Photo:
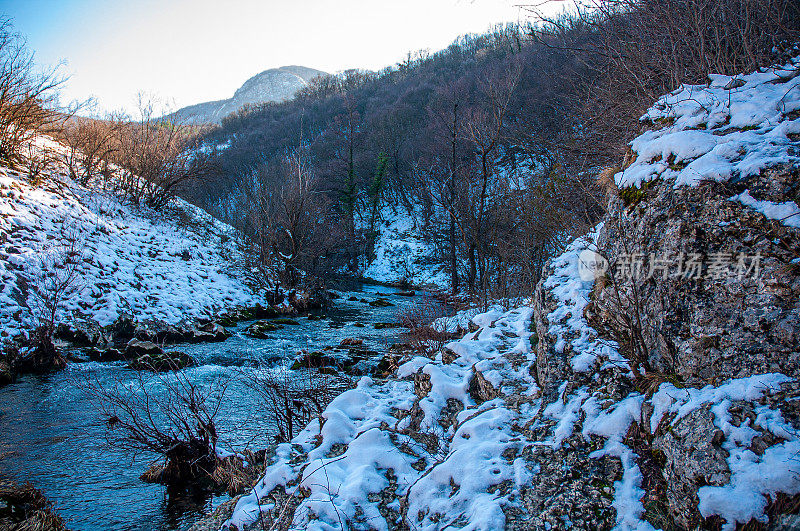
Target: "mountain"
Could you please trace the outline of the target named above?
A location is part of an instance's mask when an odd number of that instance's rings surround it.
[[[276,102],[291,99],[297,91],[307,85],[309,81],[316,77],[327,74],[325,72],[311,68],[293,65],[266,70],[248,79],[234,94],[232,98],[221,100],[200,103],[182,108],[169,115],[193,123],[219,123],[225,116],[238,110],[245,105],[269,102]]]

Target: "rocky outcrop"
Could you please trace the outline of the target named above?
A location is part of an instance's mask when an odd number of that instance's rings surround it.
[[[615,198],[597,244],[600,251],[619,270],[616,279],[597,286],[593,320],[610,336],[625,344],[629,332],[619,318],[640,313],[642,340],[651,369],[677,376],[696,385],[754,374],[777,371],[800,375],[800,352],[797,348],[800,325],[800,268],[794,261],[800,248],[800,232],[729,198],[748,190],[759,198],[777,203],[800,200],[800,167],[783,166],[731,183],[705,182],[697,186],[675,187],[672,182],[656,181],[644,188],[634,204]],[[626,278],[629,257],[635,255],[641,259],[641,275],[634,282]],[[697,273],[678,274],[682,259],[685,273],[689,257],[696,257],[703,265]]]
[[[182,108],[169,115],[195,124],[218,123],[226,116],[235,112],[245,105],[272,102],[277,102],[291,99],[297,91],[305,86],[312,79],[326,73],[315,69],[299,66],[285,66],[277,68],[266,70],[250,78],[237,90],[232,98],[228,99],[201,103]]]

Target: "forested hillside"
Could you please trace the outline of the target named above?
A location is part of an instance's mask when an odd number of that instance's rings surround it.
[[[602,211],[604,184],[596,176],[623,159],[632,126],[650,101],[684,83],[702,83],[710,73],[746,72],[780,59],[796,34],[797,10],[788,1],[758,1],[604,2],[573,15],[498,28],[486,34],[463,36],[442,52],[410,54],[405,62],[376,73],[352,70],[314,80],[290,102],[263,105],[230,116],[204,136],[205,150],[213,154],[219,175],[189,192],[190,199],[258,240],[265,257],[276,262],[287,280],[297,278],[296,268],[323,276],[338,272],[357,274],[385,269],[376,252],[390,236],[381,224],[385,205],[430,246],[403,274],[395,272],[394,280],[430,277],[441,270],[453,290],[495,298],[532,293],[543,264],[572,237],[595,223]]]

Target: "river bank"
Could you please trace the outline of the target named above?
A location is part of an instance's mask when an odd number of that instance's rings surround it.
[[[106,428],[94,402],[81,391],[75,382],[90,379],[106,384],[131,382],[136,374],[123,361],[103,362],[70,363],[66,370],[46,375],[24,375],[15,383],[0,389],[0,476],[22,481],[30,480],[50,498],[71,529],[170,530],[184,528],[228,499],[227,495],[168,492],[162,485],[144,483],[139,477],[151,462],[142,455],[137,459],[104,444]],[[352,366],[352,372],[369,373],[392,343],[397,342],[401,330],[375,325],[395,321],[398,312],[419,302],[420,294],[413,297],[397,295],[392,288],[365,285],[359,292],[340,292],[327,310],[315,310],[294,317],[295,325],[285,325],[261,339],[247,336],[245,332],[256,320],[241,321],[228,327],[232,335],[223,342],[177,343],[170,347],[187,353],[196,360],[196,366],[186,369],[186,373],[201,386],[226,379],[231,381],[228,397],[219,415],[220,446],[230,451],[256,450],[271,447],[275,433],[258,404],[258,397],[243,381],[249,371],[258,367],[273,367],[277,370],[290,367],[300,353],[322,351],[340,359],[351,357],[351,349],[338,347],[345,338],[360,340],[362,364]],[[85,356],[87,349],[75,347],[70,357]],[[382,298],[392,305],[376,306],[368,304]],[[342,381],[354,377],[340,373]]]

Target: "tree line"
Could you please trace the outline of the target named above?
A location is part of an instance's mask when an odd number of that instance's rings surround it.
[[[787,0],[592,0],[563,15],[548,19],[532,17],[530,23],[497,27],[486,34],[463,36],[443,51],[411,54],[400,64],[377,73],[353,70],[315,79],[291,101],[247,107],[228,117],[202,137],[220,174],[210,185],[193,187],[187,197],[256,239],[264,259],[274,261],[290,284],[299,280],[298,269],[322,276],[336,272],[360,273],[372,258],[382,208],[389,205],[411,211],[421,231],[435,247],[435,259],[448,268],[451,289],[485,297],[507,297],[531,293],[545,261],[575,234],[600,219],[606,187],[595,176],[620,163],[639,117],[657,96],[686,83],[705,83],[708,73],[742,73],[781,59],[797,38],[798,4]]]

